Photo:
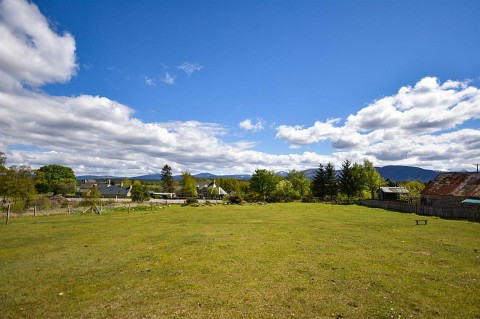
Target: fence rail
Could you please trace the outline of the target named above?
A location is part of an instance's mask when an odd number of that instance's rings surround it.
[[[443,217],[444,218],[452,218],[465,219],[480,220],[479,208],[474,206],[427,206],[416,204],[410,204],[401,202],[372,200],[361,200],[360,204],[368,207],[381,208],[396,211],[410,213],[414,213],[419,215]]]

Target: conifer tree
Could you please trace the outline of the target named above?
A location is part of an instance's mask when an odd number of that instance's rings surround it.
[[[317,169],[311,184],[311,190],[313,195],[323,200],[325,197],[327,193],[326,186],[326,171],[324,165],[320,163],[318,169]]]
[[[171,168],[166,164],[162,169],[160,182],[163,192],[172,193],[173,193],[175,189],[174,184],[174,180],[172,175]]]
[[[326,193],[330,198],[330,200],[333,200],[338,194],[338,189],[337,176],[334,165],[333,164],[329,162],[325,167],[325,185]]]

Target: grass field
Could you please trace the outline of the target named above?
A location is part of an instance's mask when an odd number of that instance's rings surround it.
[[[129,213],[125,210],[109,211],[101,215],[85,214],[19,218],[11,219],[9,225],[0,224],[0,318],[312,318],[480,318],[480,224],[464,221],[429,218],[428,225],[414,225],[418,216],[356,206],[292,203],[243,206],[166,207],[153,210],[137,208]]]

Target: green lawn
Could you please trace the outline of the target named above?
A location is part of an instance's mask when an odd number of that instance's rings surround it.
[[[86,214],[14,218],[8,225],[0,224],[0,318],[288,318],[480,318],[480,224],[464,221],[429,218],[428,225],[414,225],[418,216],[356,206],[293,203],[243,206],[168,207],[154,210],[137,208],[129,213],[124,210],[110,211],[100,215]]]

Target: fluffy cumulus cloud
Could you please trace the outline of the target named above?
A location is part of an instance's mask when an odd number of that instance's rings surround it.
[[[158,173],[166,162],[178,171],[183,170],[194,172],[209,170],[220,173],[240,173],[251,172],[257,168],[282,169],[286,166],[297,169],[314,165],[324,158],[316,154],[308,153],[301,155],[273,155],[251,150],[255,143],[246,141],[229,143],[221,141],[228,129],[216,123],[203,123],[195,121],[181,122],[147,123],[135,118],[133,109],[105,97],[88,95],[70,96],[52,96],[38,89],[46,83],[67,81],[74,76],[77,69],[74,38],[69,33],[59,34],[51,29],[48,22],[35,5],[22,0],[2,0],[0,6],[0,103],[0,150],[6,151],[9,164],[26,164],[34,168],[53,163],[72,167],[77,175],[91,173],[131,176],[146,173]],[[204,68],[197,64],[185,63],[178,67],[189,75]],[[173,84],[175,79],[166,73],[164,83]],[[148,85],[155,85],[154,80],[146,77],[144,82]]]
[[[257,119],[256,123],[253,123],[251,119],[245,119],[245,120],[239,123],[239,127],[247,131],[251,131],[255,132],[260,131],[264,129],[264,123],[261,119]]]
[[[384,97],[373,102],[356,113],[351,115],[343,122],[338,119],[324,122],[316,121],[312,127],[289,126],[283,125],[278,127],[276,137],[294,145],[308,145],[327,140],[344,156],[373,158],[379,164],[407,164],[440,169],[459,168],[469,169],[472,161],[480,157],[479,141],[480,131],[476,128],[468,128],[467,123],[477,123],[480,118],[480,90],[465,81],[448,81],[441,83],[436,77],[425,77],[413,86],[402,87],[395,95]]]
[[[181,122],[146,123],[136,118],[134,109],[105,97],[88,95],[70,96],[52,96],[41,91],[42,84],[69,81],[77,72],[75,40],[71,34],[54,32],[48,21],[33,3],[22,0],[1,0],[0,8],[0,151],[6,151],[9,164],[26,164],[35,168],[48,164],[58,164],[72,167],[77,175],[92,173],[131,176],[147,173],[158,173],[166,162],[178,172],[185,170],[195,173],[203,171],[218,173],[250,173],[259,167],[275,170],[312,168],[329,161],[338,164],[347,157],[359,162],[366,157],[378,164],[409,164],[435,168],[459,168],[470,165],[480,158],[480,132],[477,125],[464,125],[480,119],[480,91],[466,82],[450,81],[440,83],[438,79],[429,77],[420,80],[414,87],[402,87],[397,94],[379,99],[344,120],[336,119],[315,122],[311,127],[281,125],[277,127],[276,137],[299,147],[327,141],[337,150],[334,154],[321,155],[311,151],[302,153],[278,155],[252,150],[256,143],[248,141],[225,142],[228,128],[216,123],[204,123],[195,121]],[[247,119],[238,125],[245,130],[256,131],[262,130],[266,124],[260,119],[254,121]],[[203,69],[201,65],[186,62],[177,67],[189,75]],[[171,85],[176,81],[165,74],[162,81]],[[144,78],[147,85],[156,84],[151,78]]]
[[[75,41],[71,34],[67,33],[60,35],[51,30],[47,20],[33,3],[15,0],[2,0],[0,4],[0,37],[2,45],[0,45],[0,87],[4,89],[18,88],[25,84],[37,87],[47,83],[68,81],[74,75],[77,68],[75,52]]]

